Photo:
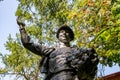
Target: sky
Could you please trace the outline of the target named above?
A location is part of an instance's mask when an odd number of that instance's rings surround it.
[[[4,44],[6,43],[7,39],[7,38],[9,35],[10,33],[12,37],[15,38],[16,33],[19,33],[19,28],[16,22],[16,18],[15,14],[16,8],[17,10],[18,2],[15,0],[4,0],[2,1],[0,0],[1,1],[0,4],[0,52],[3,54],[9,53],[5,48]],[[119,68],[117,64],[116,66],[111,67],[113,68],[107,67],[105,67],[104,70],[104,74],[106,75],[120,71],[120,66]],[[5,78],[1,80],[9,80],[7,79],[12,80],[14,80],[9,78],[7,78],[9,79]],[[2,65],[1,64],[3,63],[0,62],[0,69]]]
[[[7,38],[9,35],[10,33],[12,37],[15,37],[15,34],[19,32],[18,29],[18,27],[16,21],[15,11],[17,8],[17,4],[19,3],[15,0],[3,0],[5,1],[1,1],[0,4],[0,52],[6,53],[6,51],[4,47],[4,43],[6,42]]]
[[[15,34],[19,32],[18,25],[17,26],[15,12],[17,8],[18,2],[15,0],[6,0],[2,1],[0,0],[1,1],[0,4],[0,53],[4,54],[8,54],[9,52],[5,49],[4,44],[6,43],[7,39],[7,38],[9,35],[10,33],[12,37],[15,38]],[[13,80],[13,77],[12,76],[8,76],[4,77],[5,76],[1,77],[0,75],[0,80]],[[4,66],[3,65],[1,61],[0,62],[0,68]]]

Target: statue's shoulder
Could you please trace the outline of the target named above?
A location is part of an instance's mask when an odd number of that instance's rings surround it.
[[[76,46],[78,45],[74,45],[71,47],[73,50],[82,51],[86,51],[87,49],[88,48],[80,47]]]
[[[76,45],[74,45],[70,48],[72,49],[72,53],[75,54],[79,54],[80,52],[80,48]]]
[[[74,45],[72,46],[70,47],[74,49],[76,48],[78,49],[80,48],[76,45]]]
[[[86,53],[87,51],[87,53],[92,51],[93,53],[94,51],[94,49],[93,48],[81,47],[76,46],[78,45],[74,45],[71,47],[73,51],[81,52],[82,53]]]

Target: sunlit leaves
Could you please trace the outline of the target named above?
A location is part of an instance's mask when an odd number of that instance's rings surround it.
[[[16,16],[20,16],[22,19],[26,24],[26,28],[27,32],[33,39],[33,41],[50,46],[54,46],[53,42],[54,43],[57,43],[56,38],[56,34],[55,36],[58,26],[59,26],[63,24],[68,24],[73,30],[75,34],[75,41],[78,47],[91,47],[95,48],[100,58],[101,58],[100,63],[111,66],[114,64],[112,63],[117,63],[120,65],[120,15],[120,0],[18,0],[19,2],[18,8],[17,8],[16,12]],[[13,40],[13,38],[9,37],[7,42],[6,43],[6,49],[10,51],[11,55],[7,55],[7,63],[10,67],[14,67],[14,71],[19,72],[20,70],[23,71],[27,71],[25,70],[33,66],[34,68],[33,63],[37,64],[37,58],[36,60],[34,56],[31,56],[31,53],[22,47],[22,46],[20,41],[18,37],[17,40]],[[38,41],[35,40],[37,39]],[[24,70],[21,69],[26,69]]]
[[[5,68],[1,69],[1,72],[4,73],[12,74],[21,76],[25,78],[29,78],[33,79],[34,76],[39,76],[35,73],[37,72],[39,73],[38,67],[37,67],[39,64],[38,65],[40,57],[37,57],[39,56],[33,54],[29,51],[24,48],[23,47],[20,43],[19,41],[21,40],[17,40],[21,38],[18,36],[15,37],[19,38],[16,40],[15,40],[10,36],[9,35],[8,40],[5,45],[7,50],[9,50],[10,54],[6,55],[4,55],[3,54],[2,59],[5,65]],[[32,73],[32,76],[25,76],[27,75],[31,75]],[[34,72],[31,71],[35,70],[34,71]]]
[[[22,10],[20,9],[18,9],[16,13],[17,16],[22,16]]]

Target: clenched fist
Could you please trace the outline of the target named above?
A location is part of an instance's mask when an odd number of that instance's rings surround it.
[[[25,23],[22,22],[20,17],[17,17],[16,22],[17,20],[17,24],[18,24],[20,29],[24,28],[25,24]]]

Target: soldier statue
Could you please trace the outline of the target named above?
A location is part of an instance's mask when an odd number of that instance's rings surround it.
[[[53,47],[49,47],[38,44],[34,44],[31,40],[30,36],[27,35],[25,28],[25,24],[18,18],[17,19],[17,25],[18,23],[21,36],[21,40],[24,47],[34,53],[42,57],[42,59],[40,63],[40,71],[45,74],[45,79],[43,80],[94,80],[97,70],[97,65],[99,61],[97,54],[93,48],[79,48],[76,46],[70,46],[70,41],[74,40],[74,35],[73,31],[69,26],[65,25],[61,26],[58,30],[56,36],[60,42],[60,43],[59,47],[55,48]]]

